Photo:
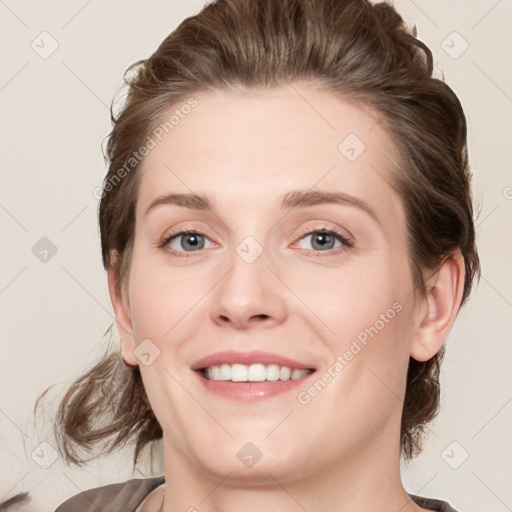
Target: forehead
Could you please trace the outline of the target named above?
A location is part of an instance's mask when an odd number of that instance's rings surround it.
[[[139,192],[138,211],[145,210],[154,197],[170,191],[195,192],[208,195],[219,201],[244,201],[250,198],[254,205],[267,206],[269,202],[276,203],[290,190],[315,188],[325,190],[336,190],[378,202],[385,208],[397,203],[397,196],[389,185],[391,162],[395,149],[390,139],[382,127],[378,113],[370,108],[333,95],[307,83],[296,83],[267,90],[239,90],[228,92],[217,90],[195,94],[192,103],[186,100],[169,108],[151,137],[156,143],[144,160]],[[193,103],[195,107],[180,108]]]

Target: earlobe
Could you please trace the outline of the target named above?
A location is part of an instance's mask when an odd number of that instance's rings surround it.
[[[427,292],[426,297],[422,298],[422,304],[417,310],[416,331],[411,342],[411,357],[419,361],[427,361],[440,351],[446,338],[449,333],[461,302],[464,287],[465,269],[464,259],[459,249],[456,252],[445,259],[436,273],[426,283]]]
[[[136,347],[133,331],[130,313],[120,290],[119,283],[119,277],[118,266],[116,263],[112,263],[107,270],[109,292],[114,311],[117,327],[121,341],[122,358],[125,363],[130,366],[138,366],[138,361],[133,352]]]

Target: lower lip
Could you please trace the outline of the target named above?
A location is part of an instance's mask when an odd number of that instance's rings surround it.
[[[246,382],[220,381],[205,379],[199,372],[195,371],[198,377],[203,384],[210,392],[223,396],[227,398],[245,402],[249,402],[261,400],[273,397],[290,391],[304,384],[315,372],[313,372],[305,377],[296,380],[280,381]]]

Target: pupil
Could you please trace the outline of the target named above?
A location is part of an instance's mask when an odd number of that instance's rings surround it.
[[[197,234],[187,234],[185,238],[185,244],[184,249],[187,245],[193,248],[196,247],[200,246],[200,245]]]
[[[321,248],[323,248],[331,242],[334,241],[329,239],[331,239],[331,235],[327,233],[317,233],[316,240],[314,237],[313,240],[313,245],[317,244]]]

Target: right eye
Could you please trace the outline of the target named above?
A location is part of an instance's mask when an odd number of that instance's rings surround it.
[[[205,244],[204,239],[209,240],[206,236],[194,230],[183,230],[169,235],[168,235],[162,240],[160,247],[164,249],[172,255],[180,257],[190,257],[185,253],[190,252],[198,252],[203,249]]]

